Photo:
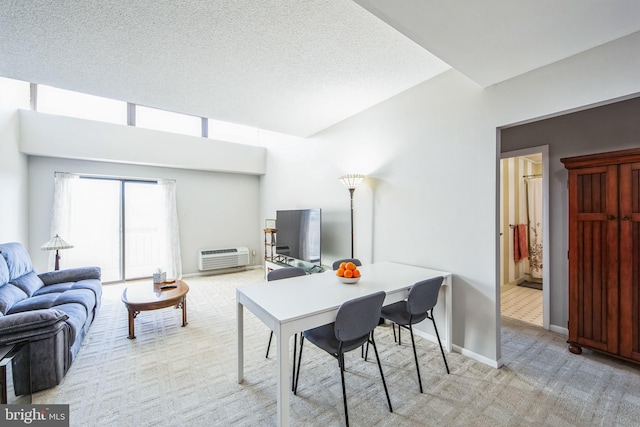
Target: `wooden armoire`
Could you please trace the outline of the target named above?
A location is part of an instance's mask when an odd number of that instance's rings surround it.
[[[569,216],[569,324],[569,350],[579,355],[585,347],[640,363],[640,148],[560,159],[568,170]]]

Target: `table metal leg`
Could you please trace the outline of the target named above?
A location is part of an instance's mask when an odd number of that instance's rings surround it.
[[[445,347],[447,352],[451,353],[452,349],[452,276],[450,275],[445,278],[447,286],[445,288],[445,317],[444,315],[445,326],[446,342]]]
[[[277,383],[277,401],[278,423],[279,426],[289,426],[290,409],[289,404],[289,357],[289,335],[283,333],[282,328],[278,327],[275,332],[277,339],[277,364],[278,368]]]
[[[8,397],[7,394],[7,384],[6,382],[7,378],[6,365],[2,365],[0,368],[0,404],[7,404]]]
[[[237,356],[238,360],[237,373],[237,379],[239,384],[243,382],[244,351],[243,346],[243,306],[241,303],[237,303],[237,310],[236,314],[237,324]]]

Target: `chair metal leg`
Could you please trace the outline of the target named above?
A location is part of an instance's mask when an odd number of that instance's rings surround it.
[[[443,348],[441,342],[439,335],[434,318],[432,313],[430,318],[433,324],[434,329],[436,333],[436,337],[437,337],[441,352],[445,365],[447,373],[448,374],[450,374],[450,371],[448,365]]]
[[[411,337],[413,349],[417,372],[419,385],[420,393],[423,393],[423,389],[421,381],[421,377],[419,368],[419,364],[417,354],[415,343],[414,336],[412,329],[412,325],[410,324],[408,325]]]
[[[297,370],[298,371],[294,370],[294,383],[293,392],[295,396],[297,393],[298,382],[300,370],[302,353],[304,340],[304,337],[301,333],[300,340],[300,348],[298,357]]]
[[[402,329],[401,325],[398,325],[398,345],[401,345],[401,329]]]
[[[293,359],[292,378],[292,383],[291,388],[292,386],[292,391],[294,391],[295,383],[296,362],[296,356],[297,338],[297,334],[294,334],[294,340],[293,355]]]
[[[273,336],[273,331],[271,331],[270,334],[266,353],[265,358],[268,358],[271,344]]]
[[[369,345],[369,342],[367,341],[366,345],[366,349],[364,355],[364,359],[366,363],[368,356]],[[364,348],[364,343],[363,346]]]
[[[393,412],[388,391],[385,380],[381,365],[380,360],[374,338],[373,331],[372,331],[370,335],[370,340],[373,346],[376,357],[377,362],[382,380],[390,412]]]
[[[394,338],[394,342],[397,342],[397,340],[395,326],[396,325],[395,322],[392,322],[392,326]]]
[[[345,417],[346,426],[348,427],[349,425],[348,413],[347,402],[345,382],[344,373],[344,355],[345,354],[341,353],[338,356],[338,360],[340,369],[342,386]]]

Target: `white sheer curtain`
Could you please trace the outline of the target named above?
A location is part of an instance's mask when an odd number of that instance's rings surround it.
[[[543,260],[542,251],[543,246],[542,243],[542,178],[530,178],[526,180],[527,184],[527,199],[529,223],[529,265],[530,275],[535,278],[542,278],[543,269],[542,258]]]
[[[71,239],[73,218],[72,210],[74,193],[80,178],[77,174],[57,172],[54,175],[54,189],[52,209],[52,218],[50,232],[50,237],[58,235],[72,244],[73,240]],[[55,251],[49,251],[48,269],[53,271],[55,263]]]
[[[178,220],[176,196],[176,184],[175,180],[158,180],[158,185],[161,190],[163,202],[161,220],[158,239],[160,243],[160,265],[165,269],[167,280],[174,279],[180,279],[182,276],[182,271],[180,247],[179,224]]]

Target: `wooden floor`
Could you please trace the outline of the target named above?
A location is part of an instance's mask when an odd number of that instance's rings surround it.
[[[507,317],[520,320],[532,324],[539,326],[543,326],[542,317],[542,291],[515,285],[504,285],[501,289],[501,315]]]

